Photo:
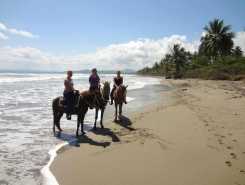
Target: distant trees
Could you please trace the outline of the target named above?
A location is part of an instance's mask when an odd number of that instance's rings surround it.
[[[170,58],[173,63],[174,61],[175,67],[175,78],[180,78],[182,76],[181,71],[185,66],[188,60],[188,52],[184,51],[186,50],[178,44],[175,44],[171,50],[171,55],[170,55],[171,57]]]
[[[139,74],[163,75],[167,78],[180,78],[185,77],[194,78],[217,79],[242,79],[243,74],[245,79],[245,58],[242,51],[241,47],[237,46],[234,47],[233,39],[235,34],[231,30],[231,25],[225,25],[223,20],[215,19],[209,22],[209,24],[204,27],[205,34],[200,39],[201,43],[197,52],[191,53],[187,51],[180,44],[175,44],[171,47],[170,52],[165,55],[160,61],[155,63],[151,68],[149,67],[144,68],[138,71]]]

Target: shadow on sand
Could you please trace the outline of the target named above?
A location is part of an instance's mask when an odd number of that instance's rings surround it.
[[[122,115],[120,116],[120,120],[115,121],[115,123],[131,131],[135,131],[136,129],[131,126],[132,125],[132,121],[127,117]]]
[[[111,137],[112,141],[115,142],[120,142],[120,140],[118,136],[112,131],[110,130],[112,129],[106,128],[97,128],[92,130],[91,130],[94,134],[98,135],[107,136]]]
[[[111,143],[112,142],[104,141],[98,141],[94,140],[86,135],[82,135],[78,137],[77,137],[73,134],[61,132],[57,132],[59,133],[56,133],[55,137],[60,140],[65,141],[69,143],[69,145],[73,146],[80,147],[80,144],[88,144],[101,147],[108,147]],[[93,129],[90,131],[97,135],[107,136],[111,137],[113,143],[114,142],[120,142],[120,139],[111,129],[107,128],[98,128],[95,130]],[[115,123],[129,130],[130,131],[132,131],[137,130],[131,126],[132,124],[131,120],[125,116],[121,115],[123,116],[120,116],[120,120],[116,121]]]
[[[80,147],[80,144],[88,144],[96,146],[104,147],[104,148],[109,146],[112,143],[110,142],[102,142],[96,141],[90,138],[86,135],[82,135],[77,138],[75,135],[62,132],[60,132],[55,136],[60,140],[65,141],[69,143],[69,145],[73,146]]]

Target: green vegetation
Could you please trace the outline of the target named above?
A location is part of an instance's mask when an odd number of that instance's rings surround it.
[[[138,71],[138,74],[149,75],[157,75],[164,76],[167,78],[197,78],[219,80],[240,80],[245,78],[245,58],[242,49],[238,46],[234,46],[233,40],[234,34],[231,30],[231,25],[225,25],[223,20],[214,19],[214,20],[204,27],[205,35],[201,39],[201,43],[198,52],[192,53],[188,52],[182,47],[178,44],[176,44],[171,48],[170,52],[163,57],[160,62],[156,62],[152,67],[147,67],[142,69]]]

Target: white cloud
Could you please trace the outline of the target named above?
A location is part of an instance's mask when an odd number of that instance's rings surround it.
[[[176,43],[180,44],[188,50],[193,52],[198,49],[199,42],[188,42],[185,36],[175,35],[170,36],[155,40],[151,39],[140,39],[126,43],[118,44],[112,44],[106,47],[98,49],[94,52],[90,53],[83,53],[78,55],[72,56],[58,56],[52,55],[48,53],[35,48],[28,47],[24,47],[16,48],[6,47],[0,48],[0,67],[3,69],[28,69],[32,70],[36,69],[51,70],[62,70],[71,69],[75,70],[86,69],[94,67],[101,69],[139,69],[146,66],[151,66],[154,62],[158,61],[167,53],[168,53],[171,46]]]
[[[6,35],[1,32],[0,33],[0,40],[7,40],[8,38]]]
[[[235,38],[234,37],[234,42],[235,46],[240,46],[245,54],[245,31],[241,31],[243,32],[237,32]]]
[[[4,24],[0,22],[0,30],[4,30],[3,31],[7,30],[7,28]]]
[[[0,30],[7,34],[11,34],[20,36],[28,38],[39,38],[39,36],[31,33],[32,32],[30,32],[23,30],[18,30],[14,28],[9,28],[4,24],[0,22]]]
[[[87,53],[82,53],[77,55],[67,56],[59,56],[48,53],[32,47],[20,47],[16,48],[8,47],[4,47],[0,48],[0,69],[29,70],[65,70],[70,69],[74,70],[87,69],[94,67],[101,69],[134,69],[136,70],[144,67],[153,65],[155,61],[159,61],[163,56],[169,52],[170,47],[177,43],[182,45],[187,50],[192,52],[197,51],[200,41],[195,41],[191,42],[187,40],[186,36],[177,35],[173,35],[168,37],[164,37],[160,39],[141,39],[119,44],[112,44],[106,47],[97,49],[95,52]],[[238,32],[235,39],[234,38],[235,45],[240,45],[245,52],[245,32]]]

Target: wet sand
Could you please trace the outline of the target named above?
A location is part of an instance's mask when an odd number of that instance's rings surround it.
[[[164,184],[171,185],[232,185],[245,185],[245,126],[244,122],[245,118],[245,82],[212,81],[192,80],[163,80],[163,85],[167,85],[174,88],[169,91],[162,91],[158,93],[167,101],[160,101],[155,105],[145,107],[141,112],[124,115],[120,123],[107,122],[105,130],[99,129],[80,137],[76,145],[66,147],[60,150],[58,155],[51,167],[52,171],[60,185],[74,185],[78,184],[93,185],[160,185]]]

